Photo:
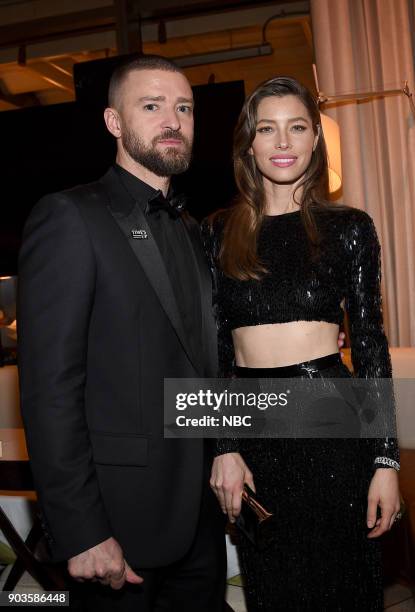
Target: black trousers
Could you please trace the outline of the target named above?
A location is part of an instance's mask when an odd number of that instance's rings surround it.
[[[191,548],[183,558],[171,565],[153,569],[133,568],[136,573],[144,578],[144,583],[140,585],[125,584],[121,590],[117,591],[97,583],[85,583],[75,587],[71,595],[71,606],[73,610],[85,612],[107,611],[118,612],[222,612],[224,608],[226,577],[226,553],[224,527],[225,520],[214,495],[206,482],[202,501],[198,527]]]

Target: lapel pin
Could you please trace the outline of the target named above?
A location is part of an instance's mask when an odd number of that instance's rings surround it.
[[[144,239],[148,239],[148,235],[146,231],[141,229],[132,229],[131,232],[132,238],[141,240]]]

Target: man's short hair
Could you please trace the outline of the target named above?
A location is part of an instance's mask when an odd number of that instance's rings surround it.
[[[172,61],[164,57],[156,55],[135,55],[129,57],[115,68],[110,79],[108,94],[108,105],[113,108],[117,107],[119,102],[118,98],[121,87],[124,81],[131,72],[143,70],[161,70],[171,72],[176,72],[184,74],[183,70]]]

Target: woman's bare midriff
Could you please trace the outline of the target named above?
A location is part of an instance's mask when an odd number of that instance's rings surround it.
[[[281,367],[307,361],[338,352],[338,340],[339,328],[337,324],[315,321],[296,321],[287,323],[265,324],[238,328],[232,331],[233,340],[235,349],[236,365],[241,367],[262,368]]]

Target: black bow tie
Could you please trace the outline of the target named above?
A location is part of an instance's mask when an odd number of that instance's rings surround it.
[[[183,194],[176,195],[166,198],[163,196],[162,192],[158,192],[155,197],[148,201],[146,209],[146,214],[152,214],[159,211],[164,211],[168,213],[170,217],[174,219],[179,218],[181,214],[184,210],[186,205],[186,200]]]

